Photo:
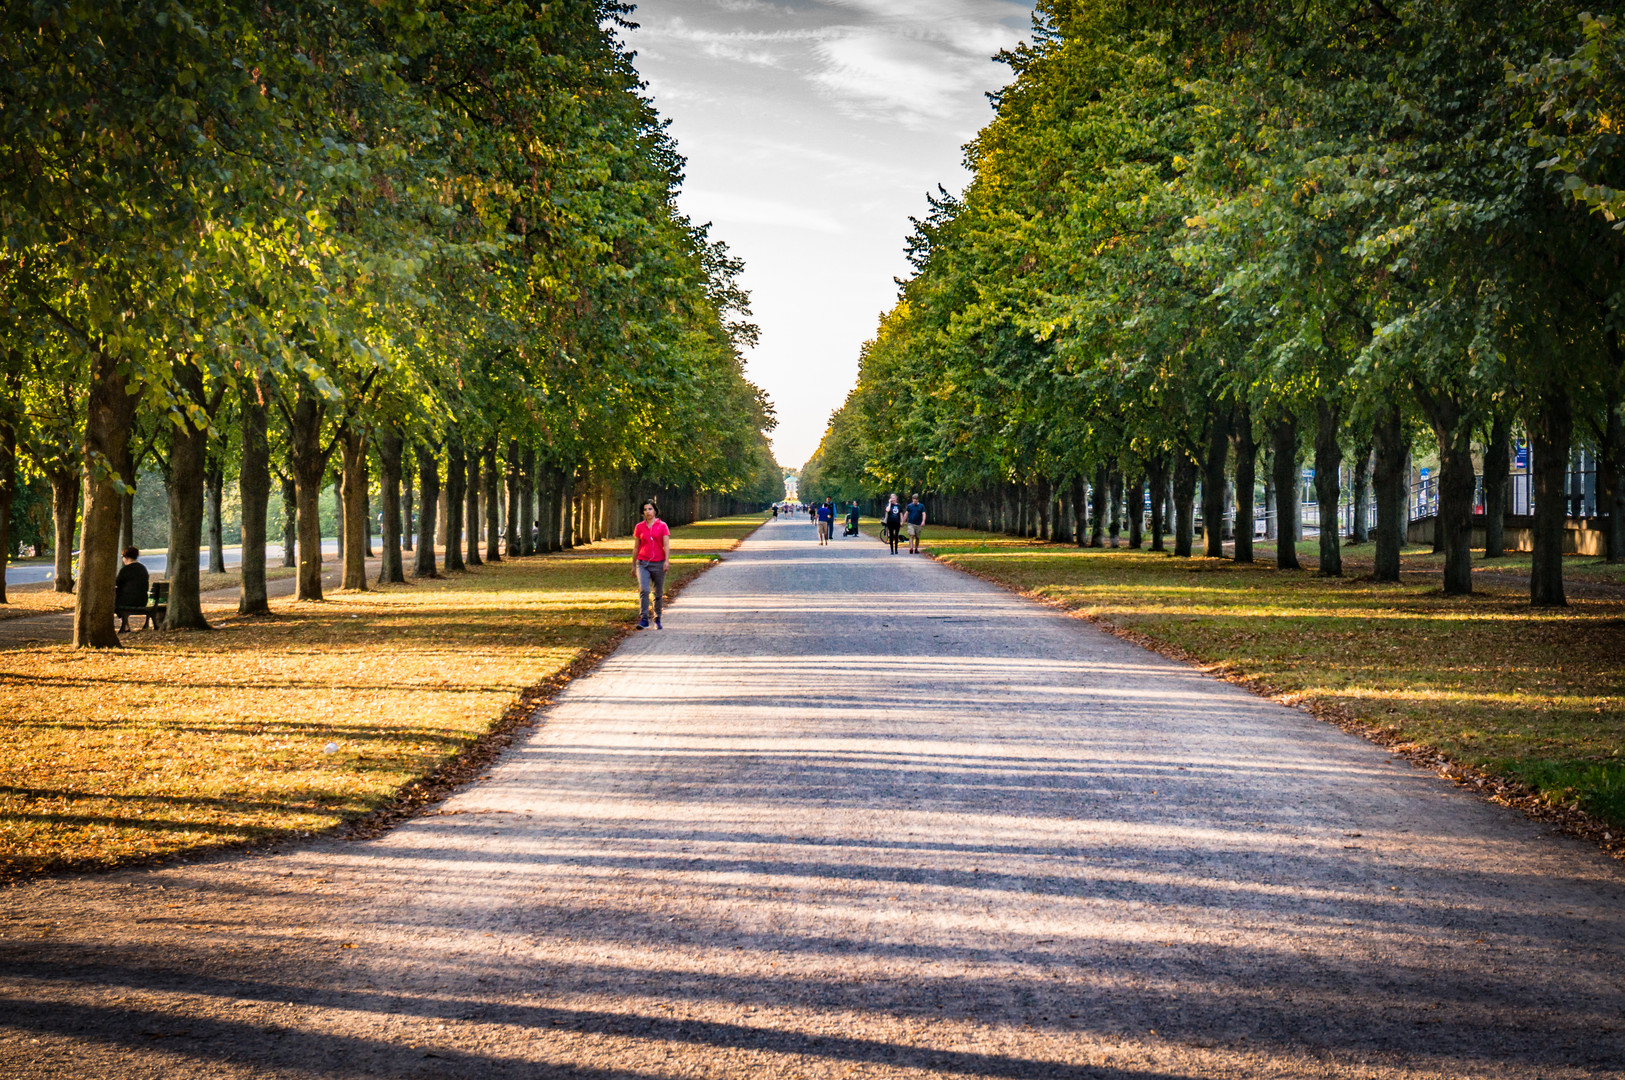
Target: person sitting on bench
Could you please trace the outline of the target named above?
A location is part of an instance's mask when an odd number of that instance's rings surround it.
[[[119,631],[126,632],[130,630],[128,619],[131,614],[145,613],[148,606],[149,574],[147,569],[139,560],[139,550],[133,546],[123,550],[123,565],[117,575],[115,587],[116,594],[115,609],[121,620]]]

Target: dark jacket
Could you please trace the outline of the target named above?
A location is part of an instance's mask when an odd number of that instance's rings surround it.
[[[115,584],[116,598],[116,609],[138,609],[147,607],[149,584],[149,576],[147,568],[138,561],[121,567],[118,573]]]

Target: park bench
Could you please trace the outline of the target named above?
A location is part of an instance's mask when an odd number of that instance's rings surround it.
[[[143,629],[153,628],[155,619],[161,620],[167,610],[168,582],[158,581],[150,583],[148,602],[145,607],[116,607],[116,616],[125,617],[140,615],[146,619]]]

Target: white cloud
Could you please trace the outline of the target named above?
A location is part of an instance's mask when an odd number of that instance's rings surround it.
[[[975,80],[955,60],[925,42],[889,36],[862,35],[821,43],[816,49],[825,66],[813,79],[832,94],[850,113],[891,118],[911,126],[922,127],[961,114],[976,98]]]

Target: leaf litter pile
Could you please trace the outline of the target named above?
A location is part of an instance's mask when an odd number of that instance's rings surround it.
[[[1438,557],[1420,548],[1405,552],[1402,585],[1370,582],[1371,544],[1345,548],[1345,578],[1318,578],[1309,557],[1303,571],[1279,571],[1272,546],[1258,545],[1253,565],[1203,558],[1178,559],[1145,550],[1076,547],[932,526],[924,546],[936,558],[1082,614],[1115,632],[1348,726],[1458,781],[1549,816],[1620,851],[1625,825],[1625,590],[1608,584],[1613,568],[1574,558],[1575,585],[1566,609],[1531,609],[1526,588],[1504,576],[1518,570],[1516,561],[1475,562],[1475,596],[1459,598],[1442,595]],[[1313,541],[1299,546],[1300,558],[1314,553]]]
[[[322,831],[388,806],[402,787],[436,770],[487,732],[526,688],[545,681],[625,627],[636,615],[637,593],[630,569],[629,539],[584,546],[568,554],[508,560],[437,580],[337,594],[316,605],[275,598],[270,618],[215,617],[213,632],[130,633],[122,650],[93,651],[52,644],[0,651],[0,802],[0,877],[49,869],[106,866]],[[762,522],[759,515],[710,521],[674,530],[671,589],[685,582]]]

